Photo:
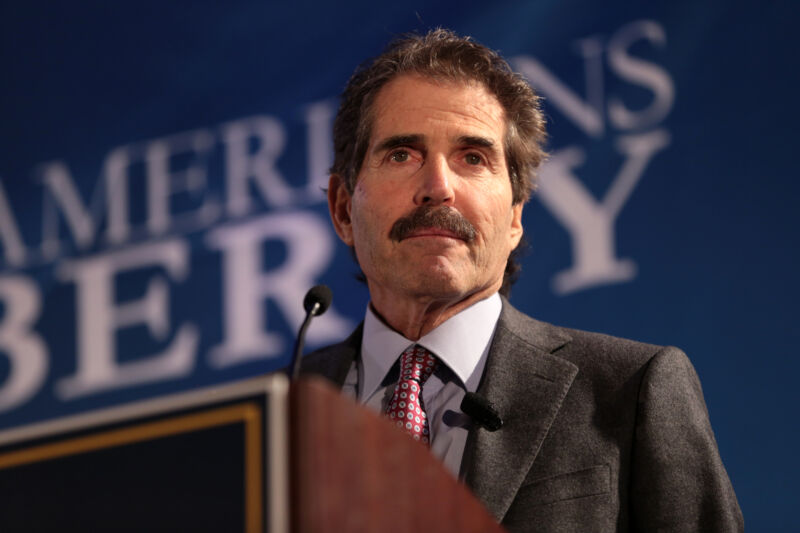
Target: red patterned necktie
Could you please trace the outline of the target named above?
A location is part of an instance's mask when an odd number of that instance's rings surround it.
[[[387,408],[386,414],[415,439],[428,444],[430,432],[426,413],[422,405],[421,394],[423,385],[433,372],[436,364],[436,357],[422,346],[414,345],[403,352],[400,359],[400,377],[392,398]]]

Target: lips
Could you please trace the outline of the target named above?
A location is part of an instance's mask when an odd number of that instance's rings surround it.
[[[455,232],[444,229],[438,228],[424,228],[413,231],[404,238],[407,239],[421,237],[446,237],[454,239],[465,240]]]

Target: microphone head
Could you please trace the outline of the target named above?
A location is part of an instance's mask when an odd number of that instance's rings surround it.
[[[303,304],[305,311],[313,316],[318,316],[324,313],[329,307],[332,301],[332,291],[327,285],[316,285],[309,290],[306,294]]]

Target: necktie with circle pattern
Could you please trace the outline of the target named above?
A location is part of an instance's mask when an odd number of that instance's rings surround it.
[[[387,416],[394,421],[398,427],[402,427],[416,440],[429,444],[430,431],[426,413],[422,404],[421,395],[423,385],[434,371],[436,364],[436,357],[423,347],[414,345],[404,351],[400,359],[400,377],[386,411]]]

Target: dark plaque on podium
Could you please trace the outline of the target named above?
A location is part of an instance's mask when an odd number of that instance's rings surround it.
[[[0,434],[0,528],[1,532],[100,531],[129,532],[158,531],[199,531],[286,532],[288,503],[287,404],[288,385],[281,374],[157,399],[6,431]]]

